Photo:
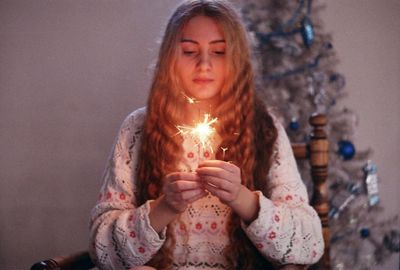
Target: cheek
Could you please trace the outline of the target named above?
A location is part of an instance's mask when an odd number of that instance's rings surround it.
[[[185,89],[189,87],[190,85],[190,77],[191,79],[190,70],[187,64],[182,62],[178,63],[177,62],[176,71],[176,75],[178,80],[178,84]]]
[[[189,59],[179,59],[177,62],[177,71],[179,74],[186,75],[190,73],[192,69],[193,65],[193,61]]]
[[[215,63],[214,69],[215,71],[218,75],[221,80],[224,81],[227,76],[227,69],[225,61],[219,61]]]
[[[186,77],[187,73],[187,68],[185,68],[186,64],[182,61],[178,61],[176,66],[176,70],[177,76],[178,76],[180,80],[182,80]]]

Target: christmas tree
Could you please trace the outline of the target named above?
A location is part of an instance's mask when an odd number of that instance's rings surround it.
[[[350,109],[340,105],[340,100],[346,97],[345,77],[336,70],[338,61],[331,35],[324,33],[319,13],[325,7],[316,1],[307,0],[241,0],[242,14],[249,30],[254,47],[255,59],[259,72],[258,85],[259,95],[280,115],[292,142],[307,142],[310,129],[308,122],[309,116],[316,112],[325,114],[328,119],[327,129],[330,145],[330,154],[328,184],[328,195],[330,207],[329,224],[331,232],[330,251],[332,269],[371,269],[374,265],[383,264],[386,258],[399,251],[400,230],[396,227],[397,217],[386,219],[380,218],[382,210],[379,204],[379,195],[377,169],[371,159],[372,149],[356,151],[353,141],[358,119],[357,115]],[[307,163],[300,163],[299,167],[311,195],[312,183],[308,174],[309,170]]]

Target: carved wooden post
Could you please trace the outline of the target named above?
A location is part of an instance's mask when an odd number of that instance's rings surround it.
[[[327,119],[325,115],[315,114],[310,117],[310,123],[313,127],[313,129],[309,146],[310,156],[311,174],[314,185],[313,195],[311,200],[311,204],[316,210],[321,220],[322,224],[325,247],[324,254],[320,261],[316,265],[318,269],[323,269],[325,270],[330,269],[330,258],[329,254],[330,246],[330,235],[328,214],[329,208],[327,193],[328,160],[329,158],[329,144],[326,133],[324,129],[327,123]]]

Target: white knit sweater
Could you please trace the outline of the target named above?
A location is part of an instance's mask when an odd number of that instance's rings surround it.
[[[143,125],[146,109],[142,108],[133,112],[124,120],[117,137],[104,173],[103,185],[97,202],[91,214],[90,231],[90,255],[100,269],[129,269],[134,266],[142,265],[149,261],[165,242],[165,231],[160,235],[151,227],[149,219],[149,201],[142,205],[137,205],[134,195],[136,180],[135,175]],[[267,180],[266,196],[258,190],[260,209],[257,219],[248,226],[242,224],[243,229],[251,241],[265,257],[272,261],[284,264],[312,264],[320,258],[323,252],[323,241],[320,221],[315,211],[308,203],[307,192],[298,172],[289,141],[281,124],[275,119],[278,135],[274,149],[273,162]],[[174,269],[227,269],[223,251],[229,241],[226,229],[226,225],[232,210],[211,194],[190,205],[178,220],[174,221],[176,244],[174,251]],[[182,171],[195,170],[199,161],[214,158],[214,154],[206,149],[201,149],[190,137],[184,137],[184,156],[180,166]]]

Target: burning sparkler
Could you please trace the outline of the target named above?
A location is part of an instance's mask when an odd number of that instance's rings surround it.
[[[180,134],[184,135],[189,134],[193,139],[199,143],[203,149],[207,149],[207,148],[211,149],[211,153],[213,150],[212,145],[210,137],[215,133],[215,129],[212,125],[217,122],[217,118],[211,118],[209,121],[210,115],[205,113],[203,122],[198,123],[194,126],[177,126],[178,131],[179,130],[178,134]]]

